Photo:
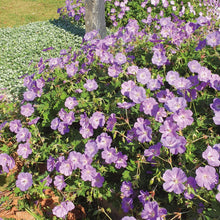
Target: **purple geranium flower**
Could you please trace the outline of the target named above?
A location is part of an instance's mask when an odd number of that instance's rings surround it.
[[[72,163],[70,159],[64,161],[62,161],[59,167],[59,172],[64,175],[66,176],[70,176],[71,175],[73,170],[72,167]]]
[[[211,33],[206,36],[207,45],[209,45],[213,47],[218,46],[220,43],[220,33],[219,31],[215,31]]]
[[[172,191],[177,194],[179,194],[183,192],[185,188],[186,187],[182,184],[187,181],[187,178],[185,174],[180,168],[175,167],[171,170],[166,170],[162,177],[165,182],[163,185],[164,190],[168,192],[172,192]]]
[[[140,111],[144,111],[145,114],[149,114],[151,116],[156,116],[157,112],[159,109],[159,107],[157,101],[155,99],[150,97],[151,98],[147,98],[141,103],[140,110]]]
[[[101,156],[105,161],[107,164],[115,163],[117,159],[117,154],[115,148],[106,148],[106,150],[105,148],[103,152],[102,150]]]
[[[94,129],[97,129],[99,127],[103,127],[105,123],[105,117],[103,113],[101,112],[95,112],[89,120],[89,122]]]
[[[220,99],[218,98],[216,98],[214,99],[212,104],[210,104],[211,109],[215,112],[220,112]]]
[[[138,69],[136,76],[138,82],[144,85],[148,83],[151,78],[151,75],[150,71],[146,68],[142,68],[144,69]]]
[[[29,103],[28,104],[21,106],[21,110],[20,113],[25,116],[28,117],[32,115],[34,111],[34,110],[33,106]]]
[[[134,104],[136,103],[132,103],[124,102],[122,103],[117,103],[118,107],[119,108],[128,109],[136,105]]]
[[[78,103],[78,102],[75,97],[68,97],[65,102],[65,106],[69,109],[71,110],[72,109],[79,104]]]
[[[58,126],[58,131],[63,135],[69,132],[68,124],[64,122],[60,122]]]
[[[180,109],[180,110],[174,113],[173,116],[173,120],[176,122],[180,129],[182,129],[192,124],[194,120],[192,116],[193,114],[191,110]]]
[[[24,92],[23,96],[25,101],[33,101],[37,96],[35,92],[33,91],[28,91]]]
[[[84,169],[81,170],[81,176],[82,180],[87,181],[93,181],[93,180],[97,174],[96,169],[90,165],[86,165]]]
[[[159,156],[160,155],[160,151],[162,144],[159,142],[155,145],[150,146],[148,149],[145,149],[144,154],[144,156],[148,157],[147,160],[148,161],[152,161],[152,158],[155,157]]]
[[[113,66],[109,66],[108,71],[108,75],[115,78],[119,76],[119,75],[122,71],[122,69],[119,65],[115,64],[111,65]]]
[[[98,173],[93,177],[93,178],[91,183],[92,187],[98,187],[98,188],[102,187],[104,181],[104,177],[100,175],[102,174]]]
[[[133,209],[133,199],[128,197],[124,197],[122,200],[121,206],[124,212],[127,213],[131,210]]]
[[[182,97],[175,97],[171,99],[170,99],[166,102],[166,106],[164,107],[167,107],[169,111],[174,112],[176,112],[181,109],[187,107],[187,103],[185,99]]]
[[[52,172],[55,167],[55,163],[56,165],[55,160],[52,156],[48,156],[50,157],[47,159],[47,170],[50,172]]]
[[[24,159],[28,158],[28,156],[32,153],[32,149],[30,147],[30,143],[26,142],[25,144],[19,144],[18,147],[17,151],[18,155],[23,157]]]
[[[18,133],[18,132],[22,126],[21,121],[19,120],[14,120],[9,123],[9,128],[11,132]]]
[[[208,165],[204,166],[206,167],[199,167],[196,171],[196,175],[195,179],[197,183],[200,187],[204,187],[208,190],[212,190],[218,182],[219,180],[219,176],[216,172],[215,168]]]
[[[146,99],[146,92],[144,88],[143,87],[135,86],[134,86],[129,94],[129,97],[133,102],[138,104],[139,103],[140,103]]]
[[[20,128],[16,136],[17,142],[27,142],[25,141],[31,137],[31,134],[27,128]]]
[[[123,181],[121,186],[120,190],[122,194],[122,197],[129,197],[133,194],[132,183],[128,181]]]
[[[213,120],[216,125],[220,125],[220,110],[219,112],[215,112],[215,116],[214,114]]]
[[[208,146],[206,150],[202,153],[202,157],[206,160],[207,160],[207,161],[210,166],[214,166],[216,167],[220,166],[220,159],[219,161],[220,156],[217,150],[212,148],[211,146]]]
[[[119,52],[120,53],[117,53],[115,57],[115,61],[118,65],[122,65],[122,64],[126,63],[127,59],[125,55],[123,53]]]
[[[143,143],[146,142],[150,142],[152,139],[152,129],[148,126],[145,124],[142,126],[140,126],[136,128],[136,134],[139,142]]]
[[[56,186],[58,190],[61,190],[66,187],[66,182],[65,184],[63,175],[57,175],[59,176],[55,176],[54,181],[54,185]]]
[[[101,133],[98,137],[97,135],[96,142],[98,149],[105,149],[110,148],[112,142],[112,138],[106,133],[102,132],[104,133]]]
[[[122,88],[121,91],[122,95],[129,97],[129,95],[133,87],[136,86],[135,82],[131,80],[130,80],[126,82],[124,82],[122,83],[121,88]]]
[[[152,58],[152,63],[158,66],[162,66],[162,65],[166,64],[167,60],[168,62],[166,55],[165,57],[165,53],[163,52],[161,52],[157,50],[156,52],[155,50]]]
[[[66,114],[64,119],[63,122],[69,125],[73,125],[72,124],[75,120],[74,112],[70,111],[70,112]]]
[[[159,207],[157,202],[155,201],[147,201],[144,205],[144,209],[142,210],[141,215],[142,219],[153,220],[159,219],[160,218]]]
[[[1,153],[0,156],[0,165],[1,165],[4,172],[8,173],[10,169],[13,169],[15,165],[15,163],[14,159],[7,154],[5,153]]]
[[[132,216],[125,216],[120,220],[136,220],[136,218]]]
[[[33,181],[32,180],[32,175],[29,173],[21,172],[23,173],[19,173],[16,181],[16,187],[18,187],[21,191],[25,191],[29,189],[32,185]]]
[[[114,127],[114,125],[115,125],[117,121],[116,116],[113,112],[108,119],[106,128],[108,129],[106,130],[112,131]]]
[[[201,67],[200,63],[196,60],[193,60],[188,62],[188,66],[191,72],[194,73],[198,73],[198,72]]]
[[[128,156],[127,155],[123,155],[122,152],[118,152],[117,155],[117,160],[115,162],[115,166],[118,170],[119,169],[122,167],[124,168],[127,167],[127,162]]]
[[[88,140],[88,141],[85,145],[85,153],[84,151],[85,155],[86,155],[91,158],[93,158],[96,154],[98,152],[98,148],[96,142],[93,140]]]
[[[81,166],[80,157],[81,159],[82,155],[80,152],[73,151],[72,150],[69,154],[68,158],[71,162],[72,169],[75,170]]]
[[[61,202],[61,204],[57,206],[56,206],[52,209],[53,215],[54,215],[60,218],[64,218],[68,213],[70,211],[74,209],[75,207],[75,205],[73,203],[69,201],[64,201],[66,202]]]
[[[84,88],[86,88],[86,90],[90,92],[91,91],[93,91],[97,89],[98,88],[98,84],[96,83],[95,79],[90,80],[92,79],[87,79],[85,85],[84,83]]]
[[[60,120],[57,116],[56,118],[54,118],[51,122],[51,127],[50,125],[51,129],[56,130],[57,130],[58,126],[59,126]]]

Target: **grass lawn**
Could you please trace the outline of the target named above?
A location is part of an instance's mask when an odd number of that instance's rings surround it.
[[[45,20],[58,18],[59,16],[57,13],[57,9],[64,6],[65,4],[65,0],[0,0],[0,28],[5,27],[13,27],[22,25],[37,21],[45,21]]]

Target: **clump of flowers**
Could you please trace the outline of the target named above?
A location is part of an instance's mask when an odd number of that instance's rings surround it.
[[[9,173],[16,163],[15,158],[23,162],[15,181],[16,191],[24,196],[28,195],[38,199],[44,197],[45,189],[51,188],[59,198],[50,214],[63,218],[85,199],[99,210],[101,200],[113,199],[113,205],[121,204],[120,210],[126,215],[122,219],[162,219],[171,215],[187,218],[192,215],[211,215],[219,200],[219,179],[218,168],[220,164],[220,153],[218,129],[219,121],[219,86],[220,78],[217,71],[219,66],[218,34],[215,23],[207,17],[200,15],[194,21],[182,19],[186,9],[178,8],[173,1],[142,1],[141,8],[148,6],[149,13],[141,23],[148,24],[141,26],[139,21],[129,18],[126,26],[119,28],[103,39],[96,39],[97,31],[93,31],[85,35],[81,50],[64,53],[61,58],[51,58],[45,61],[41,60],[36,67],[36,73],[24,77],[24,86],[28,89],[23,94],[24,99],[19,105],[17,116],[1,123],[1,143],[6,144],[9,140],[13,143],[11,148],[1,147],[0,163],[2,172]],[[129,11],[128,5],[135,1],[115,1],[111,13],[115,13],[115,7],[121,7],[118,17],[122,19],[125,13]],[[75,7],[67,0],[67,10],[74,14],[75,9],[80,6],[78,0]],[[153,6],[163,7],[163,11],[156,17]],[[166,16],[171,7],[173,11],[178,11],[180,15],[172,14]],[[87,211],[90,216],[97,214],[87,206]],[[203,46],[196,39],[207,39]],[[192,5],[188,4],[189,10],[196,15]],[[43,173],[40,167],[40,163],[45,166]],[[79,8],[79,13],[83,13],[83,8]],[[101,215],[109,215],[104,210]],[[202,209],[199,203],[204,202]],[[45,69],[39,69],[43,64]]]

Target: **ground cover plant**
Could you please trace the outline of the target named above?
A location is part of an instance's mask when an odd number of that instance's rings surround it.
[[[77,50],[82,42],[82,38],[84,34],[84,26],[79,26],[73,25],[66,21],[59,19],[56,19],[48,21],[41,21],[35,22],[17,27],[11,28],[0,28],[0,73],[0,88],[7,88],[7,90],[10,95],[11,99],[18,98],[19,93],[24,89],[22,76],[26,74],[30,74],[34,72],[34,66],[41,58],[46,59],[52,56],[55,57],[61,56],[59,51],[62,49],[67,49],[71,47],[73,50]],[[44,49],[51,47],[51,50],[46,50]]]
[[[83,212],[86,219],[116,219],[113,215],[117,215],[117,219],[219,219],[220,188],[219,177],[220,155],[220,98],[219,53],[220,49],[219,14],[217,2],[200,2],[201,12],[193,11],[197,4],[182,3],[171,1],[135,1],[141,4],[142,20],[135,20],[130,9],[125,10],[131,1],[107,1],[108,6],[126,11],[120,22],[124,26],[118,26],[112,21],[112,33],[104,39],[96,39],[97,31],[85,34],[80,51],[62,50],[61,56],[38,60],[34,74],[24,76],[24,85],[27,89],[23,94],[23,101],[14,104],[7,101],[7,96],[2,93],[1,100],[1,164],[3,176],[11,176],[10,188],[22,199],[19,203],[20,209],[27,209],[39,219],[70,219],[76,217],[76,210]],[[83,5],[71,5],[71,1],[66,1],[66,8],[57,10],[64,16],[63,12],[78,8],[83,13]],[[34,212],[39,206],[43,213]],[[115,207],[119,209],[117,213],[112,213]],[[175,8],[180,6],[179,10],[175,15]],[[209,8],[217,10],[210,14]],[[156,13],[159,7],[163,13]],[[68,13],[72,20],[73,15]],[[82,205],[86,211],[82,211]]]

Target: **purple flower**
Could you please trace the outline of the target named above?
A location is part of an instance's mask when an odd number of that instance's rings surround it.
[[[129,97],[130,91],[131,93],[132,88],[136,86],[135,82],[131,80],[130,80],[126,82],[124,82],[122,83],[121,88],[122,88],[121,91],[122,95]]]
[[[79,104],[78,103],[78,102],[75,97],[68,97],[65,102],[65,106],[69,109],[71,110],[72,109]]]
[[[131,216],[125,216],[120,220],[135,220],[137,219]]]
[[[20,113],[25,116],[28,117],[32,115],[34,111],[34,110],[33,106],[29,103],[28,104],[21,106],[21,110]]]
[[[134,86],[129,94],[129,97],[133,102],[138,104],[139,103],[140,103],[146,99],[146,92],[144,88],[143,87],[135,86]]]
[[[32,175],[29,173],[21,172],[23,173],[19,173],[17,177],[16,183],[16,187],[18,187],[21,191],[25,191],[29,189],[32,185],[33,181],[32,180]]]
[[[164,52],[156,51],[155,50],[152,58],[152,63],[158,66],[162,66],[162,65],[166,64],[167,60],[167,57],[166,57]]]
[[[32,153],[32,149],[30,147],[30,143],[26,142],[25,144],[19,144],[18,147],[17,151],[18,155],[23,157],[24,159],[28,158],[28,156]]]
[[[152,158],[155,157],[159,156],[160,155],[160,151],[162,144],[159,142],[155,145],[150,146],[148,149],[145,149],[144,154],[144,156],[148,157],[147,160],[148,161],[152,161]]]
[[[68,124],[64,122],[60,122],[58,126],[58,131],[63,135],[69,132]]]
[[[145,124],[144,125],[136,128],[136,134],[139,142],[143,143],[146,142],[150,142],[152,139],[152,129],[148,126]]]
[[[218,98],[216,98],[214,99],[212,104],[210,104],[211,109],[215,112],[220,112],[220,99]]]
[[[169,100],[168,99],[166,103],[166,107],[167,107],[169,111],[174,112],[176,112],[181,109],[187,107],[187,103],[185,99],[182,97],[175,97]]]
[[[104,149],[104,151],[102,151],[101,155],[103,159],[104,159],[107,164],[115,163],[117,159],[117,154],[115,148],[106,148],[108,149]]]
[[[56,206],[52,209],[53,215],[54,215],[60,218],[64,218],[68,213],[70,211],[74,209],[75,207],[75,205],[73,203],[69,201],[64,201],[66,202],[61,202],[61,204],[57,206]]]
[[[213,120],[216,125],[220,125],[220,112],[216,112],[213,118]]]
[[[41,76],[41,78],[36,80],[36,87],[40,89],[42,89],[45,85],[45,81]]]
[[[123,181],[121,186],[120,190],[122,194],[122,198],[127,197],[129,197],[133,194],[132,183],[128,181],[127,183],[127,181]]]
[[[97,89],[98,88],[98,84],[96,83],[95,79],[90,80],[92,79],[87,79],[85,85],[84,83],[84,88],[86,88],[86,90],[90,92],[91,91],[93,91]]]
[[[150,97],[151,98],[147,98],[141,103],[140,110],[140,111],[144,111],[145,114],[149,114],[151,116],[156,116],[157,112],[159,109],[159,107],[157,101],[155,99]]]
[[[93,186],[91,187],[98,187],[98,188],[102,187],[104,181],[104,177],[100,175],[102,174],[98,173],[93,177],[91,185]]]
[[[9,125],[10,127],[9,128],[11,132],[18,133],[18,132],[22,126],[21,121],[19,120],[14,120],[10,122]]]
[[[67,65],[66,64],[66,69],[68,77],[72,77],[77,73],[78,69],[78,64],[76,63],[72,63]]]
[[[66,176],[70,176],[72,174],[73,168],[72,170],[72,165],[71,160],[65,160],[67,161],[62,161],[59,167],[59,172],[64,175]]]
[[[211,75],[212,75],[211,71],[206,67],[201,67],[198,71],[198,78],[200,81],[207,82],[211,79]]]
[[[24,92],[23,96],[25,101],[33,101],[37,96],[35,92],[31,91],[28,91]]]
[[[213,47],[218,46],[220,43],[220,33],[219,31],[215,31],[211,33],[206,36],[207,45],[209,45]]]
[[[131,210],[133,209],[133,199],[128,197],[124,197],[122,200],[122,202],[121,206],[124,212],[127,213]]]
[[[151,220],[155,220],[159,219],[160,216],[159,211],[159,207],[157,202],[153,201],[151,201],[153,202],[149,201],[144,204],[144,208],[141,213],[142,220],[143,219]]]
[[[179,73],[175,71],[171,71],[167,72],[166,76],[166,80],[170,85],[174,85],[175,83],[179,78]]]
[[[185,90],[191,88],[192,84],[191,84],[190,80],[183,77],[179,77],[174,83],[175,84],[173,84],[176,89],[181,90]]]
[[[57,175],[59,176],[55,176],[54,180],[54,184],[58,190],[61,190],[66,187],[66,182],[65,184],[63,175]]]
[[[91,158],[93,158],[96,154],[98,152],[98,148],[96,142],[93,140],[88,140],[88,141],[85,145],[85,153],[84,151],[85,155],[86,155]]]
[[[92,116],[89,120],[90,125],[91,124],[94,129],[97,129],[99,127],[103,127],[105,123],[105,117],[103,113],[101,112],[95,112],[95,114],[94,112]]]
[[[173,192],[177,194],[179,194],[183,192],[185,188],[186,187],[182,184],[187,181],[187,178],[185,174],[180,168],[175,167],[171,169],[173,170],[166,170],[162,177],[165,182],[163,185],[164,190],[168,192]]]
[[[166,103],[168,100],[173,98],[174,97],[175,97],[173,93],[168,90],[170,89],[165,89],[167,90],[161,90],[161,91],[156,94],[158,95],[156,95],[159,102],[162,103]]]
[[[81,171],[81,176],[82,180],[87,181],[93,181],[94,178],[97,174],[96,169],[91,166],[92,165],[88,165],[83,169]]]
[[[212,190],[218,182],[219,180],[219,176],[216,172],[215,168],[208,165],[204,166],[206,167],[199,167],[196,171],[196,175],[195,179],[197,183],[200,187],[204,187],[208,190]]]
[[[5,153],[1,153],[0,156],[0,165],[1,165],[4,172],[8,173],[10,169],[13,169],[15,165],[15,163],[14,159],[7,154]]]
[[[74,112],[70,111],[70,112],[66,114],[64,119],[63,122],[69,125],[73,125],[72,124],[75,120]]]
[[[108,67],[108,75],[115,78],[119,76],[119,75],[122,71],[122,68],[119,66],[115,64],[113,64],[113,65]]]
[[[201,66],[197,60],[193,60],[188,62],[188,66],[191,72],[194,73],[198,73],[198,71],[201,67]]]
[[[151,75],[150,71],[146,68],[142,68],[144,69],[138,69],[136,76],[138,82],[144,85],[148,83],[151,78]]]
[[[134,104],[136,103],[132,103],[124,102],[122,103],[117,103],[118,107],[119,108],[128,109],[136,105]]]
[[[48,156],[50,157],[47,159],[47,170],[50,172],[52,172],[55,167],[55,161],[53,157],[52,156]]]
[[[126,63],[127,59],[125,55],[123,53],[119,52],[120,53],[117,53],[115,57],[115,61],[118,65],[122,65],[122,64]]]
[[[58,113],[59,116],[61,120],[64,120],[67,113],[62,107]]]
[[[115,166],[118,170],[119,169],[122,167],[124,168],[127,167],[127,162],[128,156],[127,155],[123,155],[122,152],[118,152],[117,155],[117,160],[115,162]]]
[[[28,121],[28,125],[38,124],[36,123],[39,121],[40,117],[37,117],[33,119],[29,122]]]
[[[75,170],[81,166],[80,158],[82,157],[82,154],[78,152],[74,151],[71,151],[69,154],[68,158],[71,162],[72,169]]]
[[[56,118],[54,118],[51,122],[51,127],[50,125],[51,129],[56,130],[57,130],[58,126],[59,126],[60,120],[57,116]]]
[[[45,184],[45,186],[50,186],[50,185],[52,182],[52,178],[48,175],[47,177],[40,181],[42,182],[46,181]]]
[[[16,136],[17,142],[27,142],[25,141],[31,137],[31,134],[27,128],[20,128]]]
[[[173,120],[176,122],[180,129],[182,129],[188,126],[189,124],[190,126],[193,122],[194,121],[192,117],[193,114],[191,110],[180,109],[180,110],[174,113],[173,116]]]
[[[150,195],[147,191],[145,192],[142,190],[140,190],[140,194],[138,196],[139,201],[141,202],[143,206],[144,206],[146,202],[150,199],[149,196]]]
[[[85,137],[85,139],[93,136],[93,127],[89,124],[86,126],[84,126],[80,128],[80,134],[81,134],[84,139]]]
[[[101,133],[98,137],[97,135],[96,142],[98,149],[105,149],[110,148],[112,142],[112,138],[106,133]]]
[[[220,156],[217,150],[214,149],[210,146],[208,146],[206,150],[202,153],[202,157],[206,160],[207,160],[208,164],[211,166],[216,166],[216,167],[220,166],[220,162],[219,160]]]
[[[157,90],[161,88],[161,84],[159,80],[157,79],[150,79],[148,83],[147,84],[147,88],[151,90],[152,91],[153,91]]]
[[[131,65],[133,66],[129,66],[127,69],[127,74],[130,75],[136,75],[137,72],[139,68],[137,67],[139,66]]]
[[[106,128],[108,129],[106,130],[112,131],[114,127],[114,125],[115,125],[117,121],[116,116],[113,112],[108,119]]]

